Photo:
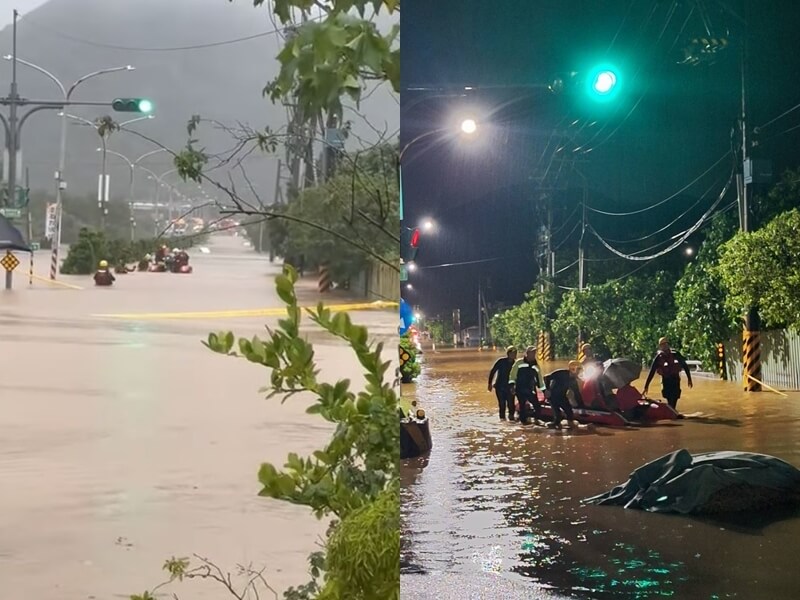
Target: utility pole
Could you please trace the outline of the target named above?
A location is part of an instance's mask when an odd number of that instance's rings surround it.
[[[481,286],[480,281],[478,284],[478,336],[479,348],[481,345],[481,341],[483,338],[483,328],[482,309]]]
[[[742,173],[738,182],[740,227],[741,231],[745,233],[751,231],[750,208],[750,186],[755,173],[752,160],[750,156],[750,147],[751,141],[748,135],[748,123],[747,119],[748,101],[747,76],[748,60],[748,37],[747,16],[746,12],[747,2],[745,2],[745,11],[743,27],[740,68],[741,72],[741,117],[740,121],[741,137]],[[761,379],[760,317],[757,310],[757,306],[751,306],[745,316],[743,335],[743,382],[744,390],[748,392],[762,392]]]

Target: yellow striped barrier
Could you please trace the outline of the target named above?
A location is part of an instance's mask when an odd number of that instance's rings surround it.
[[[231,318],[249,318],[275,316],[286,316],[286,307],[267,308],[209,311],[187,312],[141,313],[93,314],[91,317],[135,320],[200,319]],[[362,311],[367,310],[382,310],[399,307],[397,302],[378,301],[369,303],[355,303],[324,306],[332,312]],[[316,306],[300,308],[307,310],[315,310]]]

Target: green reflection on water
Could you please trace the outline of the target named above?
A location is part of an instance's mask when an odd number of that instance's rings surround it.
[[[576,566],[568,571],[580,580],[581,584],[591,588],[596,592],[612,592],[621,596],[638,600],[661,597],[672,597],[677,594],[673,587],[675,581],[687,581],[688,577],[676,577],[678,571],[684,570],[684,562],[666,562],[657,551],[640,549],[630,544],[619,542],[613,545],[608,561],[612,567],[613,576],[601,568]]]

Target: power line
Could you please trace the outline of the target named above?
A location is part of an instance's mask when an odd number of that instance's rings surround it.
[[[609,216],[629,216],[642,213],[657,207],[673,199],[688,189],[710,172],[732,152],[729,150],[717,160],[714,164],[684,187],[665,199],[647,207],[633,211],[620,213],[604,211],[587,205],[586,208],[593,212]]]
[[[278,28],[259,33],[221,41],[182,46],[164,47],[139,47],[125,46],[103,43],[72,36],[61,31],[33,21],[26,20],[25,23],[48,32],[49,34],[82,44],[95,47],[119,50],[143,52],[167,52],[192,50],[215,47],[239,43],[273,35],[283,33],[283,28]],[[319,20],[320,17],[318,17],[312,20]]]
[[[704,223],[713,212],[726,194],[733,180],[733,176],[731,176],[717,199],[695,224],[680,234],[677,240],[665,249],[655,254],[647,256],[637,256],[624,253],[611,246],[608,242],[601,237],[590,224],[588,228],[608,250],[620,257],[633,261],[647,261],[664,255],[678,247]]]
[[[767,122],[760,126],[754,127],[754,133],[759,133],[763,129],[767,127],[787,115],[800,108],[800,103],[799,103]]]
[[[630,243],[643,241],[658,234],[663,232],[676,223],[682,218],[691,212],[696,206],[700,204],[711,191],[719,186],[721,182],[718,180],[711,184],[704,193],[700,196],[696,202],[685,211],[679,215],[671,222],[657,230],[647,235],[634,239],[622,240],[606,238],[608,242],[619,243]]]

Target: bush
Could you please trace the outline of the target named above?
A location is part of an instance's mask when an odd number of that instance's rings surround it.
[[[400,370],[403,383],[411,383],[421,372],[421,368],[416,359],[418,352],[412,340],[410,332],[407,332],[401,336],[399,346],[401,356],[404,352],[409,355],[409,359],[401,364]]]
[[[120,239],[107,239],[104,233],[83,228],[79,231],[77,242],[70,246],[69,252],[60,271],[65,274],[87,275],[95,272],[100,260],[106,260],[112,267],[126,264],[137,263],[147,254],[152,253],[161,245],[166,243],[172,247],[189,248],[203,240],[206,236],[191,236],[163,239],[140,239],[132,242]]]

